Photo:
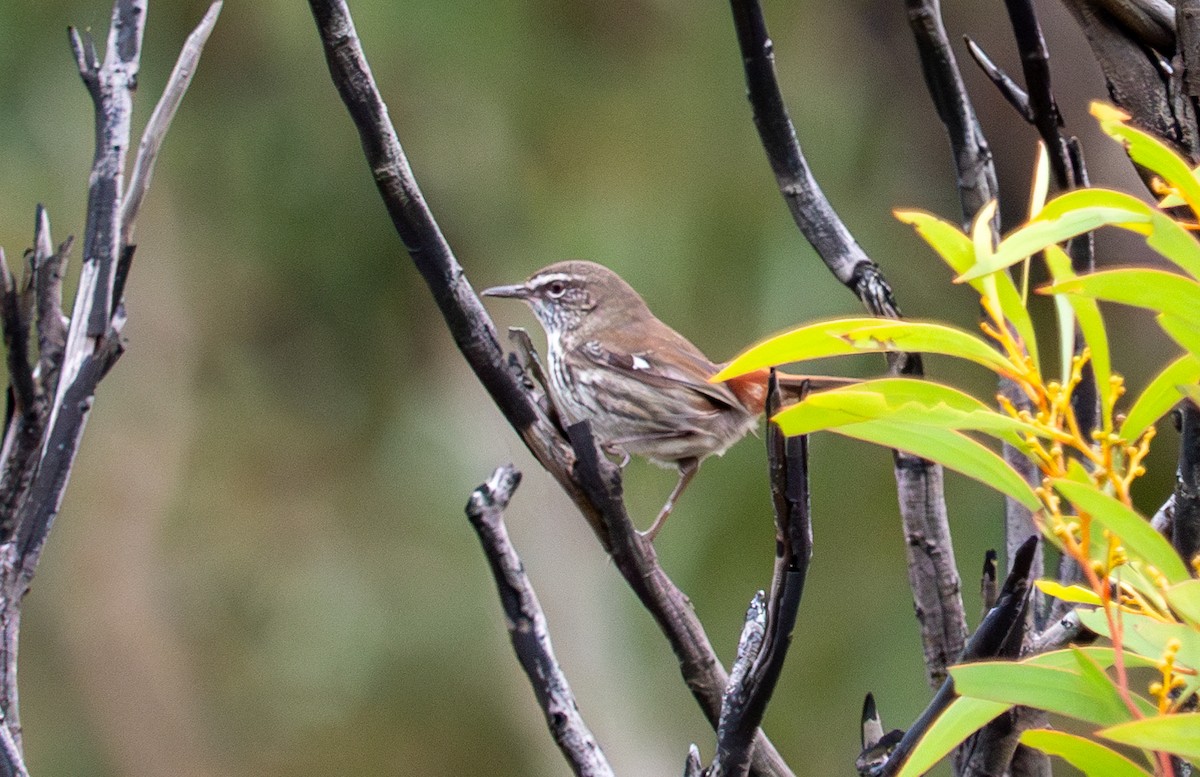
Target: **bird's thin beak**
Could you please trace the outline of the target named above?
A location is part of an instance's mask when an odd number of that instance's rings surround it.
[[[514,285],[498,286],[489,288],[482,291],[481,294],[485,296],[507,298],[528,299],[530,295],[530,289],[524,284],[516,284]]]

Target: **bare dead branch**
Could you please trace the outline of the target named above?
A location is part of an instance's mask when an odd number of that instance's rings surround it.
[[[621,500],[621,487],[618,468],[600,453],[588,423],[584,421],[572,425],[566,430],[576,455],[575,475],[591,502],[598,507],[611,541],[609,551],[615,565],[666,636],[679,662],[684,680],[714,729],[718,728],[724,691],[728,684],[728,677],[715,652],[686,595],[676,587],[659,565],[653,546],[632,524]],[[791,770],[761,730],[756,734],[751,773],[761,775],[792,775]]]
[[[997,554],[995,550],[988,550],[985,554],[985,558],[981,575],[981,600],[984,615],[995,606],[998,593],[997,586]]]
[[[928,91],[932,98],[937,112],[946,129],[954,160],[964,224],[969,223],[986,203],[997,196],[998,189],[992,155],[965,89],[959,68],[944,27],[938,0],[906,0],[909,24],[915,39]],[[999,224],[998,211],[994,226]]]
[[[734,22],[743,59],[748,93],[754,121],[783,196],[797,225],[835,277],[859,297],[875,316],[900,317],[890,287],[876,266],[857,243],[830,203],[813,176],[801,149],[778,86],[774,65],[773,45],[768,36],[761,8],[756,0],[731,0]]]
[[[35,277],[37,320],[36,326],[39,346],[38,377],[44,391],[49,397],[56,394],[59,373],[65,348],[69,321],[62,311],[62,284],[69,255],[74,241],[73,237],[69,237],[53,252],[45,255],[41,238],[35,241],[39,245],[35,252]],[[39,209],[40,214],[38,232],[49,244],[50,236],[49,222],[44,209]]]
[[[0,248],[0,281],[2,288],[0,299],[0,318],[7,355],[7,370],[9,375],[15,414],[21,416],[37,415],[38,396],[29,359],[30,321],[23,313],[17,284],[7,264],[4,252]]]
[[[579,712],[574,695],[553,651],[546,619],[519,557],[508,536],[503,513],[520,481],[520,473],[510,465],[497,469],[489,479],[472,493],[466,508],[467,517],[478,535],[497,586],[514,650],[530,682],[554,739],[577,777],[611,777],[613,773],[600,747]]]
[[[1032,124],[1034,120],[1033,112],[1029,102],[1029,97],[1023,89],[1001,68],[997,65],[976,42],[969,37],[964,37],[969,52],[976,63],[984,73],[993,83],[1001,94],[1018,113],[1023,119]]]
[[[958,659],[958,663],[966,663],[999,656],[1014,657],[1019,653],[1025,628],[1025,616],[1032,579],[1031,572],[1034,550],[1039,541],[1037,537],[1030,537],[1018,552],[998,597],[996,605],[987,614]],[[955,697],[954,685],[951,678],[939,688],[930,703],[903,737],[882,766],[869,773],[874,777],[883,777],[897,773],[929,726]]]
[[[810,502],[807,436],[787,438],[775,423],[769,423],[766,438],[777,538],[777,554],[769,599],[756,597],[748,612],[736,663],[723,696],[716,754],[708,773],[709,777],[743,777],[749,765],[754,733],[760,725],[781,672],[791,640],[812,554],[813,541]],[[777,377],[772,370],[766,406],[769,418],[782,407]]]
[[[1173,513],[1169,537],[1174,547],[1184,560],[1190,562],[1200,551],[1200,410],[1191,401],[1184,401],[1178,406],[1180,437],[1180,448],[1174,493],[1172,499]]]
[[[210,6],[202,20],[185,42],[165,88],[144,130],[122,206],[120,217],[121,230],[120,245],[124,248],[132,243],[136,219],[145,195],[149,187],[157,157],[172,120],[194,75],[205,44],[215,25],[224,0],[216,0]]]

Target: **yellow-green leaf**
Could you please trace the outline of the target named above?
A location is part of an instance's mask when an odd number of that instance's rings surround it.
[[[1040,291],[1044,293],[1055,293],[1077,294],[1087,297],[1141,307],[1179,317],[1193,326],[1200,327],[1200,284],[1183,276],[1159,270],[1143,269],[1120,269],[1099,272],[1059,282]]]
[[[1032,729],[1022,733],[1019,741],[1023,744],[1061,758],[1084,773],[1088,777],[1152,777],[1152,775],[1124,756],[1102,745],[1086,738],[1060,731],[1044,729]]]
[[[1102,206],[1144,215],[1147,221],[1129,221],[1111,224],[1118,227],[1143,235],[1150,247],[1194,277],[1200,278],[1200,243],[1187,228],[1153,206],[1125,193],[1107,189],[1090,188],[1075,190],[1061,195],[1046,206],[1038,218],[1058,218],[1062,213],[1076,208]]]
[[[973,240],[956,226],[931,214],[919,211],[896,211],[895,215],[902,222],[913,226],[917,231],[955,273],[961,274],[969,270],[976,262]],[[1005,318],[1011,322],[1036,367],[1039,363],[1035,331],[1025,304],[1011,277],[1006,273],[997,273],[994,277],[995,295]],[[987,293],[983,278],[970,281],[971,286],[982,296]]]
[[[1024,659],[1019,663],[1076,671],[1078,664],[1078,654],[1086,655],[1101,666],[1106,668],[1115,664],[1115,650],[1110,647],[1089,646],[1080,648],[1067,648],[1036,655]],[[1124,649],[1121,655],[1126,666],[1155,667],[1158,659],[1144,656]]]
[[[1200,328],[1194,320],[1164,313],[1158,315],[1156,319],[1160,327],[1174,340],[1195,358],[1200,359]]]
[[[961,697],[954,700],[930,726],[907,759],[897,777],[917,777],[925,773],[970,735],[1009,709],[1013,705],[970,698]]]
[[[1039,428],[995,411],[976,398],[950,387],[930,381],[907,378],[882,378],[812,394],[801,401],[779,412],[773,419],[787,435],[794,436],[870,420],[890,420],[895,422],[966,431],[979,431],[1007,441],[1019,448],[1025,448],[1023,434],[1040,434]]]
[[[1040,501],[1027,482],[998,455],[979,443],[956,431],[881,420],[839,426],[832,430],[846,436],[905,451],[936,462],[979,481],[1016,500],[1034,512],[1042,507]]]
[[[1109,740],[1149,750],[1169,752],[1187,759],[1200,759],[1200,713],[1179,713],[1170,715],[1161,715],[1125,723],[1101,730],[1096,734]]]
[[[1200,379],[1200,360],[1189,354],[1185,354],[1162,370],[1147,386],[1137,398],[1121,426],[1119,435],[1127,440],[1134,441],[1148,428],[1155,423],[1177,403],[1181,397],[1178,386],[1195,382]]]
[[[1189,580],[1171,587],[1166,593],[1167,599],[1173,611],[1181,617],[1191,623],[1194,628],[1200,628],[1200,580]]]
[[[1132,161],[1152,171],[1170,185],[1178,190],[1181,196],[1194,212],[1200,214],[1200,185],[1185,160],[1159,139],[1126,123],[1130,117],[1117,109],[1099,102],[1092,102],[1091,112],[1099,121],[1103,131],[1123,143]]]
[[[1131,719],[1131,714],[1109,682],[1107,688],[1098,685],[1093,677],[1085,677],[1082,671],[1011,662],[994,661],[959,665],[949,670],[955,682],[955,688],[961,695],[1009,704],[1028,706],[1102,725],[1112,725]]]
[[[1041,214],[1036,220],[1019,227],[1002,240],[993,254],[959,277],[956,282],[966,282],[1008,267],[1050,246],[1107,225],[1123,225],[1149,222],[1149,217],[1143,213],[1127,208],[1098,205],[1065,210],[1051,218]]]
[[[890,352],[901,351],[935,353],[959,357],[982,365],[1002,375],[1011,375],[1011,364],[982,339],[965,331],[944,324],[872,318],[849,318],[812,324],[778,335],[752,347],[738,356],[709,381],[719,382],[766,367],[831,356],[873,352]]]
[[[1042,579],[1035,581],[1035,585],[1046,594],[1067,602],[1100,606],[1102,603],[1099,597],[1091,589],[1078,585],[1063,585],[1055,581]]]
[[[1155,567],[1173,584],[1190,579],[1188,571],[1173,547],[1150,524],[1146,519],[1116,499],[1101,492],[1092,486],[1082,484],[1066,479],[1053,480],[1054,487],[1080,511],[1089,514],[1093,521],[1117,536],[1131,557],[1138,557]],[[1093,530],[1093,537],[1098,537],[1098,533]]]
[[[1111,359],[1105,324],[1095,300],[1075,295],[1055,295],[1056,308],[1061,309],[1061,301],[1065,299],[1072,312],[1091,354],[1091,361],[1098,392],[1102,405],[1102,417],[1106,426],[1105,431],[1111,431],[1111,420],[1114,401],[1111,379]],[[1076,277],[1069,258],[1058,246],[1047,247],[1045,254],[1048,267],[1055,281],[1061,281]],[[1069,374],[1069,365],[1075,350],[1067,345],[1068,338],[1065,332],[1060,336],[1063,341],[1064,374]],[[1060,313],[1060,320],[1066,317]]]

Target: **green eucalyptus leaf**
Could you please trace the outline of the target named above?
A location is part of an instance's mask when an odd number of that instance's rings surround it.
[[[1200,327],[1200,283],[1170,272],[1148,269],[1119,269],[1099,272],[1056,283],[1040,291],[1055,294],[1076,294],[1096,299],[1141,307],[1178,317],[1194,327]]]
[[[925,773],[959,744],[973,733],[1007,710],[1013,705],[971,698],[959,697],[952,702],[932,724],[918,743],[899,772],[897,777],[917,777]]]
[[[1154,777],[1125,756],[1089,739],[1057,730],[1033,729],[1022,733],[1019,741],[1023,744],[1061,758],[1084,773],[1088,777]]]
[[[1096,733],[1100,736],[1116,742],[1154,751],[1164,751],[1189,759],[1200,759],[1200,713],[1178,713],[1167,715],[1159,715],[1112,726]]]
[[[995,661],[959,665],[949,669],[960,695],[1010,704],[1028,706],[1102,725],[1112,725],[1129,720],[1131,715],[1110,683],[1100,685],[1093,674],[1085,677],[1081,670],[1010,662]]]
[[[787,435],[794,436],[870,420],[883,420],[963,431],[980,431],[1004,440],[1021,449],[1026,448],[1023,435],[1041,433],[1038,428],[991,409],[978,399],[956,389],[931,381],[906,378],[883,378],[811,394],[803,400],[779,412],[773,419]]]
[[[812,324],[778,335],[752,347],[738,356],[710,380],[718,382],[766,367],[831,356],[875,352],[889,352],[902,351],[935,353],[959,357],[982,365],[1002,375],[1010,374],[1011,366],[1005,358],[980,337],[948,325],[926,322],[873,318],[849,318]]]
[[[919,211],[896,211],[895,215],[902,222],[913,226],[921,237],[938,253],[946,264],[957,274],[967,272],[976,262],[975,248],[971,237],[963,233],[958,227],[931,214]],[[1003,315],[1010,322],[1037,368],[1039,361],[1035,331],[1029,313],[1021,295],[1008,273],[996,273],[994,277],[995,293]],[[987,294],[984,279],[970,280],[970,285],[982,296]]]
[[[832,430],[842,435],[905,451],[936,462],[979,481],[1014,499],[1034,511],[1041,508],[1041,502],[1026,481],[998,455],[984,446],[956,431],[882,420],[840,426]]]
[[[1181,397],[1178,386],[1195,382],[1200,379],[1200,359],[1190,354],[1185,354],[1162,370],[1146,387],[1134,402],[1120,428],[1119,435],[1127,440],[1136,441],[1145,430],[1154,424],[1176,405]]]
[[[1053,486],[1079,510],[1090,515],[1094,522],[1107,529],[1117,536],[1132,558],[1137,557],[1154,566],[1172,583],[1178,583],[1191,578],[1188,570],[1174,549],[1161,534],[1154,529],[1146,519],[1116,499],[1101,492],[1094,487],[1066,479],[1053,480]],[[1093,536],[1098,538],[1098,534],[1093,529]]]

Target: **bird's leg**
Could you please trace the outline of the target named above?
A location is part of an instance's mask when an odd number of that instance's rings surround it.
[[[659,514],[649,529],[641,534],[652,543],[672,510],[677,499],[688,485],[698,469],[701,460],[695,457],[690,457],[679,460],[679,479]]]
[[[615,457],[619,456],[621,459],[618,465],[619,469],[623,470],[629,464],[631,457],[627,451],[617,443],[610,443],[601,446],[603,451],[608,455]]]

